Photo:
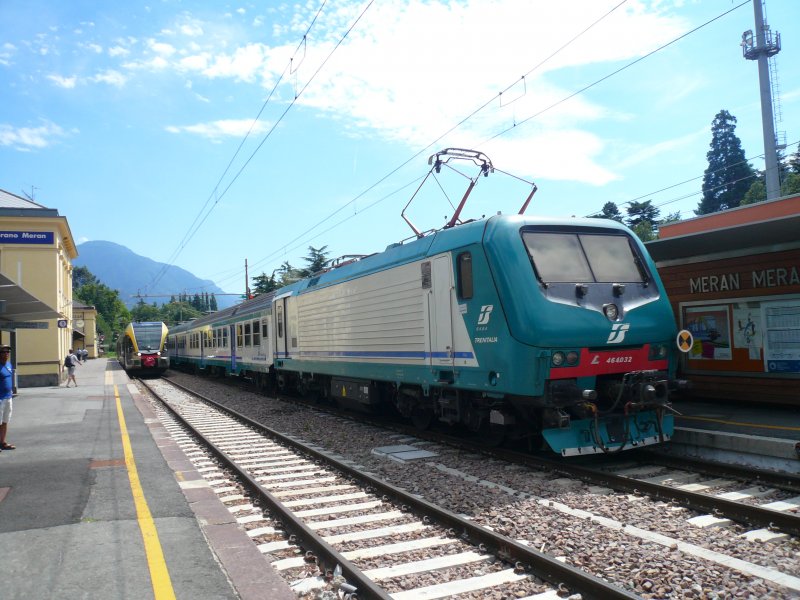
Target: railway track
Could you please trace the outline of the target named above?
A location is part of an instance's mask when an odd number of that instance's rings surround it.
[[[636,598],[634,594],[438,506],[365,472],[362,468],[298,438],[284,436],[238,414],[233,414],[187,391],[176,391],[172,384],[160,380],[146,385],[180,424],[166,425],[195,463],[264,554],[270,556],[273,565],[302,594],[317,587],[335,585],[344,593],[357,593],[360,598],[393,598],[399,600],[450,597],[508,597],[544,600],[579,593],[586,598]],[[236,473],[237,485],[230,482],[215,461],[222,462],[224,470]],[[197,443],[180,432],[184,427],[208,449],[197,448]]]
[[[660,492],[647,501],[646,486],[627,475],[602,472],[610,463],[578,466],[575,473],[567,469],[574,461],[550,461],[534,456],[477,446],[462,438],[444,438],[441,433],[410,430],[369,417],[369,422],[338,416],[335,410],[318,404],[275,400],[243,389],[201,378],[203,391],[212,390],[215,397],[262,422],[279,424],[280,428],[311,439],[323,440],[326,446],[365,465],[385,479],[410,490],[458,514],[468,515],[474,524],[490,528],[577,567],[646,597],[722,597],[748,591],[755,598],[786,598],[800,593],[800,538],[765,526],[771,536],[745,535],[753,530],[734,521],[730,525],[720,522],[701,527],[687,520],[701,516]],[[441,456],[404,463],[395,469],[393,461],[375,460],[376,447],[389,441],[429,448]],[[722,479],[722,475],[706,465],[692,465],[693,478]],[[641,453],[628,453],[612,463],[622,468],[645,467],[630,461]],[[620,493],[613,493],[608,477],[622,479]],[[751,473],[749,480],[766,486],[766,475]],[[792,480],[773,482],[787,488],[783,495],[792,494]],[[175,378],[194,388],[195,379],[174,374]],[[734,481],[731,485],[741,491],[751,484]],[[402,432],[414,432],[416,440]],[[662,481],[668,489],[674,481]]]

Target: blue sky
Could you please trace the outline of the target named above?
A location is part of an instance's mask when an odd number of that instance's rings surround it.
[[[570,0],[361,1],[313,0],[304,3],[165,1],[160,2],[1,0],[0,11],[0,189],[26,195],[66,216],[77,242],[109,239],[157,261],[173,263],[234,293],[243,290],[245,258],[252,275],[271,272],[285,261],[301,267],[309,246],[327,246],[331,257],[375,252],[412,234],[399,215],[427,168],[427,156],[447,146],[482,150],[496,167],[539,185],[528,215],[583,216],[599,211],[607,201],[652,200],[664,214],[680,211],[686,219],[697,206],[714,114],[724,108],[738,118],[737,132],[749,157],[763,154],[757,65],[741,57],[741,33],[754,27],[752,4],[747,4],[577,95],[572,94],[741,4],[736,0],[670,1]],[[767,0],[766,13],[771,28],[781,33],[783,49],[777,58],[782,120],[777,127],[790,145],[800,140],[800,4],[795,0]],[[480,182],[464,218],[518,210],[529,190],[526,184],[496,174]],[[419,230],[440,227],[453,210],[436,186],[426,187],[406,213]],[[466,179],[450,172],[441,182],[453,204],[461,197]]]

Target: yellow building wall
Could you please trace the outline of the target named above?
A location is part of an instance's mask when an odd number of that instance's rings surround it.
[[[49,245],[31,244],[0,244],[0,272],[31,294],[63,315],[67,320],[67,328],[58,328],[58,319],[47,320],[48,329],[17,329],[15,349],[17,365],[17,382],[19,387],[33,387],[59,384],[65,376],[62,372],[63,359],[72,343],[72,260],[77,254],[66,219],[62,217],[11,217],[1,216],[0,221],[0,230],[54,232],[54,243]],[[10,333],[3,332],[2,343],[10,343]]]

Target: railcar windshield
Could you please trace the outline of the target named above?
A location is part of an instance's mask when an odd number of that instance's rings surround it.
[[[590,233],[539,231],[523,231],[522,237],[539,278],[544,282],[605,283],[636,283],[646,280],[646,275],[625,234],[605,233]]]
[[[162,322],[141,322],[132,324],[134,334],[139,351],[150,350],[159,350],[162,337]]]

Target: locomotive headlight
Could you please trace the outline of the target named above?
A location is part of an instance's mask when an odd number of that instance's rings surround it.
[[[618,307],[614,304],[608,304],[603,307],[603,311],[607,318],[611,321],[616,321],[619,316],[619,312]]]
[[[137,352],[137,356],[140,357],[141,357],[142,353],[141,355],[141,352]]]
[[[650,360],[662,360],[667,358],[668,352],[668,348],[666,344],[654,344],[650,346],[649,357]]]
[[[579,356],[577,352],[575,351],[571,351],[566,354],[566,361],[568,365],[573,366],[577,364],[578,362]]]
[[[552,362],[553,366],[559,367],[563,365],[565,361],[566,357],[564,353],[560,351],[556,351],[552,356]]]

